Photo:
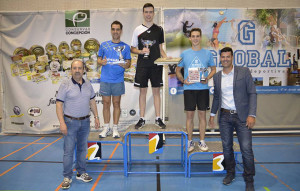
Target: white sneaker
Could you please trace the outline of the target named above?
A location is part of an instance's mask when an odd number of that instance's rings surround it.
[[[192,152],[194,149],[194,142],[192,141],[189,142],[188,140],[188,152]]]
[[[119,138],[120,136],[120,134],[118,132],[118,126],[113,126],[113,137],[115,138]]]
[[[76,179],[81,180],[84,182],[89,182],[93,180],[91,176],[90,176],[86,173],[81,174],[81,175],[78,173],[77,172]]]
[[[199,142],[199,146],[200,150],[205,152],[208,151],[208,147],[204,141],[202,144],[200,140]]]
[[[69,189],[72,181],[72,179],[70,179],[66,177],[65,177],[62,184],[62,189]]]
[[[103,130],[99,135],[100,138],[103,138],[107,137],[110,133],[110,127],[108,126],[104,126],[104,129]]]

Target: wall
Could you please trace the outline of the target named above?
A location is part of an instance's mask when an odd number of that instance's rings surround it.
[[[0,0],[0,11],[24,11],[61,10],[84,9],[90,9],[113,8],[138,8],[142,7],[144,3],[149,2],[153,4],[157,7],[166,7],[171,8],[182,7],[213,8],[290,8],[299,7],[299,0],[290,0],[286,1],[278,0],[252,0],[248,1],[240,0],[192,0],[188,1],[178,0],[154,0],[150,1],[140,0],[112,0],[108,1],[100,0],[53,0],[49,1],[41,0]]]
[[[259,94],[258,99],[257,127],[270,128],[276,128],[295,127],[300,128],[300,109],[299,105],[300,101],[300,94],[263,95]],[[112,0],[108,1],[94,0],[54,0],[50,1],[40,0],[0,0],[0,11],[4,12],[9,11],[35,11],[58,10],[89,9],[116,8],[141,8],[143,4],[150,1],[138,0]],[[170,1],[164,0],[152,0],[151,2],[157,7],[180,8],[186,7],[187,8],[193,7],[202,8],[292,8],[299,7],[300,1],[298,0],[290,0],[286,1],[278,0],[264,0],[266,1],[256,0],[247,1],[241,0],[196,0],[190,1],[174,0]],[[183,95],[169,97],[168,104],[170,113],[169,116],[169,123],[174,124],[180,124],[184,125],[185,121],[185,115],[183,111]],[[2,117],[2,110],[1,108],[0,117]],[[1,101],[0,106],[2,108],[2,103]]]

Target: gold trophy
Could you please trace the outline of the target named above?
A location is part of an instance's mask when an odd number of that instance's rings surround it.
[[[40,55],[41,56],[45,54],[45,51],[43,47],[39,45],[34,45],[30,48],[30,52],[36,56],[37,59]]]
[[[99,49],[100,45],[100,44],[96,39],[92,38],[88,39],[84,44],[84,48],[88,53],[93,54],[97,53]]]
[[[75,57],[78,58],[81,56],[81,48],[82,44],[80,40],[78,39],[73,39],[71,42],[71,46],[72,50],[76,53]]]
[[[53,44],[52,43],[48,43],[45,48],[50,60],[52,60],[52,56],[56,54],[57,52],[57,47]]]
[[[30,55],[30,51],[25,48],[21,47],[19,47],[15,49],[13,53],[14,56],[17,55],[27,56]]]
[[[66,41],[62,41],[59,45],[58,50],[61,56],[62,60],[67,60],[67,57],[65,56],[65,52],[69,50],[70,48]]]

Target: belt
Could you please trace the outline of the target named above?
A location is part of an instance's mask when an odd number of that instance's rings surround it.
[[[83,120],[90,117],[90,115],[89,115],[82,117],[74,117],[66,115],[64,115],[65,117],[75,120]]]
[[[226,112],[232,114],[236,114],[238,112],[235,110],[230,110],[222,108],[221,107],[221,112]]]

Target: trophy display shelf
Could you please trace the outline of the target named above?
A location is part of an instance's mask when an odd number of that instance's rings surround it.
[[[188,177],[191,177],[191,174],[222,174],[226,173],[226,170],[220,171],[201,171],[203,172],[197,171],[191,172],[191,167],[192,163],[197,161],[199,162],[203,161],[202,162],[208,161],[211,162],[213,161],[212,156],[214,154],[223,154],[222,142],[220,141],[207,141],[204,143],[206,143],[209,149],[207,152],[201,151],[198,145],[200,143],[196,142],[195,145],[195,149],[191,152],[188,153]],[[243,168],[241,162],[239,162],[238,157],[240,155],[241,155],[239,144],[235,142],[233,142],[233,146],[235,161],[237,165],[236,166],[236,173],[240,174],[243,173],[241,169]],[[196,160],[192,160],[192,157],[195,155],[200,155],[205,156],[203,155],[208,155],[211,157],[209,158],[201,157],[201,159]]]
[[[154,63],[158,65],[166,65],[173,64],[177,64],[183,59],[181,58],[159,58],[155,60]]]

